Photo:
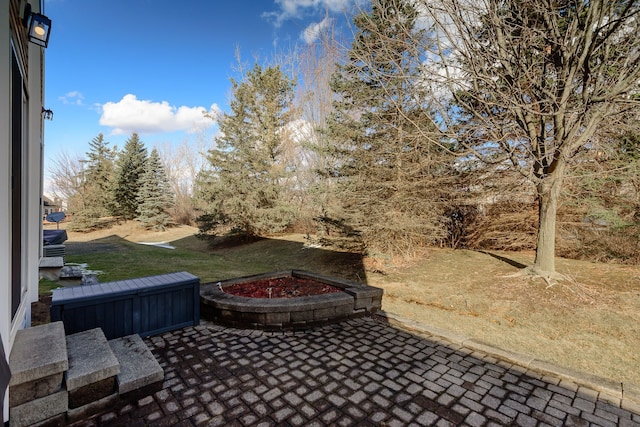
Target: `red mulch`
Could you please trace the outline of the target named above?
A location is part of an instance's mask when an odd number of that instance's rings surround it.
[[[284,277],[282,278],[268,279],[230,285],[223,287],[224,292],[239,296],[255,298],[288,298],[317,295],[331,293],[341,292],[342,289],[312,280],[293,277]]]

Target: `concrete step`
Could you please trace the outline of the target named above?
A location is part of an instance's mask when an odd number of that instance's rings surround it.
[[[39,277],[47,279],[52,281],[56,281],[59,279],[62,269],[64,266],[64,258],[60,256],[52,256],[48,257],[41,257],[39,264]]]
[[[117,396],[117,386],[116,377],[120,372],[120,365],[109,345],[103,332],[100,327],[66,336],[69,359],[69,368],[65,375],[66,384],[69,395],[69,410],[77,409],[91,403],[113,395]]]
[[[164,371],[142,339],[136,334],[108,341],[100,328],[93,329],[66,336],[62,322],[55,322],[18,331],[9,361],[12,374],[9,386],[10,427],[40,425],[62,425],[83,419],[113,404],[119,399],[131,400],[140,398],[160,390],[164,379]]]
[[[83,271],[82,267],[75,265],[65,265],[61,270],[58,282],[61,286],[66,287],[71,287],[78,286],[82,285]]]
[[[62,321],[18,330],[9,360],[12,375],[9,385],[10,426],[25,426],[38,423],[48,419],[63,418],[67,408],[67,393],[63,386],[63,379],[64,373],[68,368],[68,356],[65,338],[64,327]]]
[[[120,372],[117,377],[118,389],[121,398],[126,399],[135,399],[159,391],[162,387],[162,383],[164,379],[164,371],[139,335],[132,335],[110,340],[109,344],[120,364]]]

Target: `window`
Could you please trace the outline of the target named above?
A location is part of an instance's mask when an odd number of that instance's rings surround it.
[[[23,152],[25,144],[23,142],[26,135],[26,95],[24,87],[23,74],[15,51],[12,48],[11,89],[11,210],[11,298],[12,319],[14,318],[19,306],[24,292],[23,267],[23,246],[22,242],[23,212],[23,168],[24,157]]]

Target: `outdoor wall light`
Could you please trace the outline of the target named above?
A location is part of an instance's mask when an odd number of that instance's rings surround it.
[[[53,111],[50,109],[44,109],[44,106],[42,109],[42,114],[44,119],[48,120],[52,120],[53,116]]]
[[[51,25],[51,20],[46,16],[39,13],[32,13],[30,4],[26,2],[23,21],[28,30],[27,34],[29,41],[45,48],[47,47],[49,40]]]

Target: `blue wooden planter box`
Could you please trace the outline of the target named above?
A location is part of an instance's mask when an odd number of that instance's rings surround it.
[[[133,334],[148,336],[199,324],[200,312],[199,292],[200,284],[199,278],[187,272],[180,272],[154,276],[103,283],[95,285],[54,289],[50,309],[51,321],[62,321],[67,335],[99,327],[101,327],[108,340]]]

